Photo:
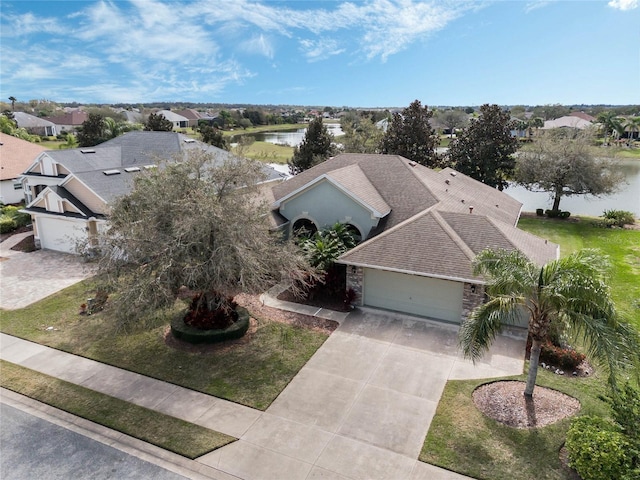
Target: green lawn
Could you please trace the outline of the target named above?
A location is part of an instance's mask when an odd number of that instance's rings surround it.
[[[566,255],[576,250],[584,248],[598,248],[609,257],[612,267],[610,274],[610,284],[612,291],[612,296],[620,312],[640,330],[640,230],[607,229],[597,228],[592,225],[592,219],[588,217],[578,217],[577,221],[566,221],[541,217],[527,217],[520,220],[519,227],[534,234],[559,244],[561,249],[561,255]]]
[[[182,420],[153,411],[101,393],[7,362],[0,361],[2,372],[0,379],[0,386],[73,414],[192,459],[198,457],[235,440],[234,438]]]
[[[286,164],[288,160],[292,158],[293,154],[293,147],[282,145],[276,145],[268,142],[256,141],[244,148],[242,155],[244,157],[268,163],[275,163]],[[233,153],[239,153],[235,149]]]
[[[476,387],[487,382],[485,379],[464,381],[448,381],[438,406],[420,455],[420,460],[479,479],[496,480],[559,480],[568,478],[560,463],[558,453],[564,441],[570,422],[568,418],[550,426],[534,429],[517,429],[505,426],[483,415],[474,405],[471,394]],[[558,390],[576,398],[581,402],[580,414],[607,415],[607,405],[598,398],[598,394],[605,393],[604,382],[595,378],[578,379],[559,376],[542,369],[538,375],[538,384]],[[526,376],[522,376],[509,379],[523,380]]]
[[[239,344],[219,348],[209,353],[191,353],[174,349],[166,345],[163,339],[168,319],[160,319],[158,326],[150,330],[121,334],[114,333],[112,320],[108,310],[91,316],[78,315],[79,306],[93,293],[90,279],[68,288],[31,306],[16,311],[2,311],[1,330],[6,333],[132,371],[259,409],[266,409],[325,340],[328,335],[307,329],[262,319],[258,319],[256,331]]]
[[[570,419],[546,427],[528,430],[519,430],[507,427],[484,416],[474,405],[471,396],[473,390],[488,380],[448,381],[427,436],[419,459],[477,478],[495,480],[506,479],[569,479],[559,463],[558,452],[564,442]],[[527,217],[520,220],[518,227],[559,244],[562,256],[582,248],[599,248],[609,257],[612,265],[610,280],[612,295],[620,312],[640,330],[640,230],[602,229],[593,226],[589,218],[567,221],[537,217]],[[541,368],[536,384],[554,388],[576,398],[581,402],[580,416],[588,414],[607,416],[609,411],[599,397],[606,391],[605,380],[596,376],[582,379],[555,375]]]

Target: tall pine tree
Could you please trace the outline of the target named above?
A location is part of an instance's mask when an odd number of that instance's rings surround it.
[[[290,173],[295,175],[316,165],[326,160],[335,153],[335,149],[333,145],[333,136],[328,131],[322,120],[322,117],[318,117],[309,123],[305,136],[300,146],[295,147],[293,157],[288,162]]]

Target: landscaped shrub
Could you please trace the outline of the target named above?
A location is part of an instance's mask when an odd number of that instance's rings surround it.
[[[6,215],[14,220],[16,224],[16,228],[25,226],[31,222],[31,217],[29,214],[23,213],[18,210],[23,207],[18,207],[11,205],[3,206],[1,211],[2,215]]]
[[[570,217],[570,212],[568,211],[561,211],[559,215],[560,218],[565,219]]]
[[[539,216],[544,216],[544,209],[540,208],[539,208],[537,209],[536,210],[536,215]]]
[[[621,227],[625,225],[631,225],[635,223],[634,215],[632,212],[620,210],[606,210],[603,214],[604,219],[609,220],[613,220],[613,225]]]
[[[585,355],[570,348],[564,348],[554,345],[550,342],[547,342],[542,345],[540,356],[540,361],[559,367],[566,370],[573,370],[585,360]]]
[[[569,465],[576,470],[583,480],[592,480],[631,479],[631,459],[628,453],[629,445],[619,426],[598,417],[588,416],[582,416],[572,420],[565,444],[569,455]]]
[[[16,229],[17,225],[14,219],[7,215],[4,215],[0,216],[0,234],[8,233]]]
[[[174,336],[179,339],[194,344],[213,343],[240,338],[245,335],[250,325],[250,315],[248,311],[241,307],[237,307],[235,311],[237,312],[237,320],[228,327],[224,329],[220,329],[204,330],[192,327],[184,323],[183,315],[179,315],[174,318],[171,323],[171,330]]]
[[[546,210],[545,211],[545,215],[549,218],[556,218],[560,216],[561,212],[560,210],[554,210],[548,209]]]

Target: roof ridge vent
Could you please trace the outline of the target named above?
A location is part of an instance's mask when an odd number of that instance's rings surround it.
[[[103,174],[108,176],[120,174],[121,172],[117,169],[110,169],[112,170],[107,170],[103,171]]]
[[[95,149],[82,149],[79,151],[83,154],[85,154],[96,153]]]

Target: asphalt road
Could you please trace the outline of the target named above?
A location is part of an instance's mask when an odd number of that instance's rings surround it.
[[[94,440],[4,404],[0,404],[0,479],[5,480],[49,480],[60,479],[69,480],[136,479],[175,480],[186,479],[184,477]]]

